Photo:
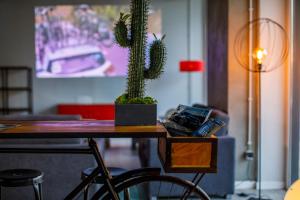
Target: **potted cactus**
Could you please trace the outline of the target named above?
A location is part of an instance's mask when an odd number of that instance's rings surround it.
[[[145,96],[145,79],[157,79],[163,71],[166,57],[166,49],[163,42],[165,35],[160,40],[154,35],[155,39],[150,46],[150,59],[149,66],[146,66],[145,57],[146,59],[147,31],[147,25],[149,4],[149,0],[131,0],[131,14],[120,13],[120,18],[116,24],[114,29],[116,41],[121,47],[130,48],[130,57],[128,67],[127,89],[125,94],[118,97],[115,102],[115,125],[155,125],[157,121],[157,101],[151,97]],[[126,21],[130,19],[131,23],[130,26]]]

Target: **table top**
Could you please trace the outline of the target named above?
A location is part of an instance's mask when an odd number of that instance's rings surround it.
[[[153,138],[166,137],[167,131],[162,125],[158,124],[155,126],[115,126],[113,121],[21,121],[0,121],[0,124],[17,124],[17,127],[1,130],[0,131],[0,138]]]

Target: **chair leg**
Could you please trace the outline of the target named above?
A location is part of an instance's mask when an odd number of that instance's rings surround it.
[[[34,183],[33,186],[35,195],[35,199],[38,200],[42,200],[41,197],[39,184],[38,183]]]
[[[105,141],[105,149],[109,149],[111,145],[110,146],[110,142],[109,138],[106,138]]]
[[[42,185],[41,182],[39,185],[38,183],[40,197],[40,200],[43,200]]]
[[[136,150],[136,148],[137,142],[135,138],[132,138],[131,148],[132,150]]]
[[[2,187],[0,185],[0,200],[2,199]]]
[[[89,196],[89,192],[88,194],[90,185],[87,185],[84,189],[84,200],[88,200]]]
[[[128,187],[125,191],[124,189],[124,200],[130,200],[130,195]]]

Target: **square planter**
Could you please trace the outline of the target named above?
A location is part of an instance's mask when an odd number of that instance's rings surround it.
[[[115,104],[115,125],[118,126],[137,126],[156,125],[157,123],[157,105],[155,104]]]

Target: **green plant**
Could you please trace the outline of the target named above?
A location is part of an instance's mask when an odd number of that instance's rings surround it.
[[[116,99],[115,103],[116,102],[118,104],[153,104],[157,103],[157,101],[151,97],[147,96],[148,97],[142,97],[144,98],[138,97],[129,99],[127,94],[124,94],[120,96]]]
[[[127,88],[126,94],[129,103],[133,99],[144,99],[145,91],[145,79],[154,79],[158,78],[163,71],[164,66],[166,57],[166,50],[165,46],[163,42],[165,35],[160,40],[154,35],[155,39],[150,46],[150,65],[146,68],[146,61],[145,61],[147,37],[146,38],[147,30],[147,24],[149,5],[149,0],[131,0],[131,14],[127,14],[121,13],[119,21],[116,24],[114,30],[117,43],[122,47],[130,47],[130,57],[128,69]],[[131,23],[129,32],[127,21],[130,17]],[[118,100],[115,102],[119,102]]]

